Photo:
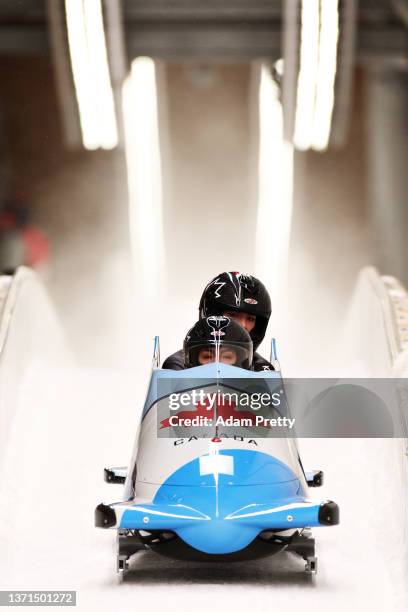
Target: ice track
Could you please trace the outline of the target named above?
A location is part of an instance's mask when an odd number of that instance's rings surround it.
[[[119,372],[76,369],[67,354],[50,301],[34,275],[22,268],[14,279],[0,279],[0,589],[76,589],[79,610],[214,610],[345,610],[352,607],[361,611],[406,610],[408,603],[406,587],[408,562],[407,463],[405,440],[307,440],[302,443],[303,462],[307,467],[324,469],[326,485],[318,494],[336,499],[341,509],[341,526],[331,529],[315,530],[319,568],[315,587],[306,581],[301,561],[287,554],[242,564],[189,564],[167,560],[147,551],[135,557],[125,584],[116,583],[113,533],[94,529],[93,513],[96,502],[120,499],[120,488],[102,483],[103,465],[127,465],[145,385],[135,376]],[[371,269],[363,271],[352,302],[344,334],[344,361],[360,375],[386,376],[407,374],[406,343],[402,314],[408,311],[407,295],[394,279],[384,279]]]

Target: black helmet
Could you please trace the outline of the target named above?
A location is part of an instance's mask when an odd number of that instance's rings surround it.
[[[235,360],[231,365],[247,369],[252,369],[253,349],[252,341],[249,334],[243,327],[233,320],[224,316],[211,316],[200,320],[189,330],[184,341],[184,355],[186,368],[194,367],[203,364],[199,360],[199,356],[201,351],[206,349],[214,354],[209,356],[211,361],[221,361],[223,352],[232,351],[235,355]]]
[[[232,311],[245,312],[256,316],[256,323],[254,328],[250,333],[255,351],[264,338],[271,313],[271,302],[269,294],[262,282],[250,275],[242,274],[238,272],[224,272],[213,279],[205,288],[200,301],[199,310],[200,319],[212,315],[223,315],[225,311]]]

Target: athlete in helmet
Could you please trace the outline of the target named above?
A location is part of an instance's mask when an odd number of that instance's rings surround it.
[[[216,315],[225,315],[239,323],[249,334],[252,340],[255,351],[263,340],[271,313],[271,303],[269,295],[263,284],[255,277],[237,272],[224,272],[212,279],[205,289],[200,300],[199,311],[200,318]],[[181,350],[166,358],[162,367],[168,369],[180,370],[185,368],[183,351]],[[254,351],[253,366],[255,370],[274,370],[273,366]]]
[[[194,367],[211,363],[216,361],[225,364],[247,369],[252,369],[253,355],[253,343],[247,331],[232,319],[224,316],[211,316],[199,320],[188,332],[184,341],[184,362],[185,368]]]

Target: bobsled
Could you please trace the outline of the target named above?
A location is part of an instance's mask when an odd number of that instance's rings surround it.
[[[117,570],[122,578],[128,568],[130,557],[140,551],[148,549],[165,556],[180,559],[211,561],[238,561],[263,557],[285,551],[299,555],[305,562],[305,573],[314,576],[318,568],[312,527],[337,525],[339,521],[339,508],[332,500],[317,500],[308,496],[309,488],[322,485],[323,473],[319,471],[305,472],[301,462],[295,436],[286,434],[290,415],[287,401],[279,401],[255,411],[241,405],[239,400],[246,395],[251,398],[261,392],[276,398],[284,397],[284,383],[279,370],[256,372],[216,362],[180,371],[160,369],[159,343],[156,337],[151,378],[131,459],[127,468],[105,468],[105,482],[125,485],[122,500],[114,503],[100,503],[95,510],[95,525],[100,528],[117,530]],[[271,426],[272,422],[284,424],[279,430]],[[221,405],[220,397],[228,400]]]

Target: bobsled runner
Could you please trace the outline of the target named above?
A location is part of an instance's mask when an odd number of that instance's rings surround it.
[[[308,488],[322,485],[323,475],[320,471],[304,472],[300,459],[295,438],[278,433],[270,427],[255,422],[253,413],[230,400],[220,408],[220,391],[238,392],[240,399],[246,391],[268,391],[270,395],[282,392],[283,382],[279,371],[256,372],[220,363],[212,363],[179,371],[160,369],[158,341],[156,337],[151,379],[131,459],[128,468],[105,468],[106,482],[125,484],[122,502],[98,504],[95,513],[96,527],[117,529],[117,569],[121,576],[128,568],[129,557],[146,548],[171,558],[210,561],[234,561],[264,557],[285,550],[304,558],[306,573],[313,576],[317,570],[317,561],[311,527],[338,525],[339,511],[337,504],[329,500],[318,501],[308,496]],[[282,420],[289,415],[287,403],[283,401],[278,405],[261,409],[262,415]],[[195,399],[189,405],[186,400],[178,411],[170,409],[171,401],[195,390]],[[209,424],[190,425],[195,417],[208,417]],[[218,399],[211,404],[205,401],[216,395]],[[197,389],[206,394],[199,397]]]

